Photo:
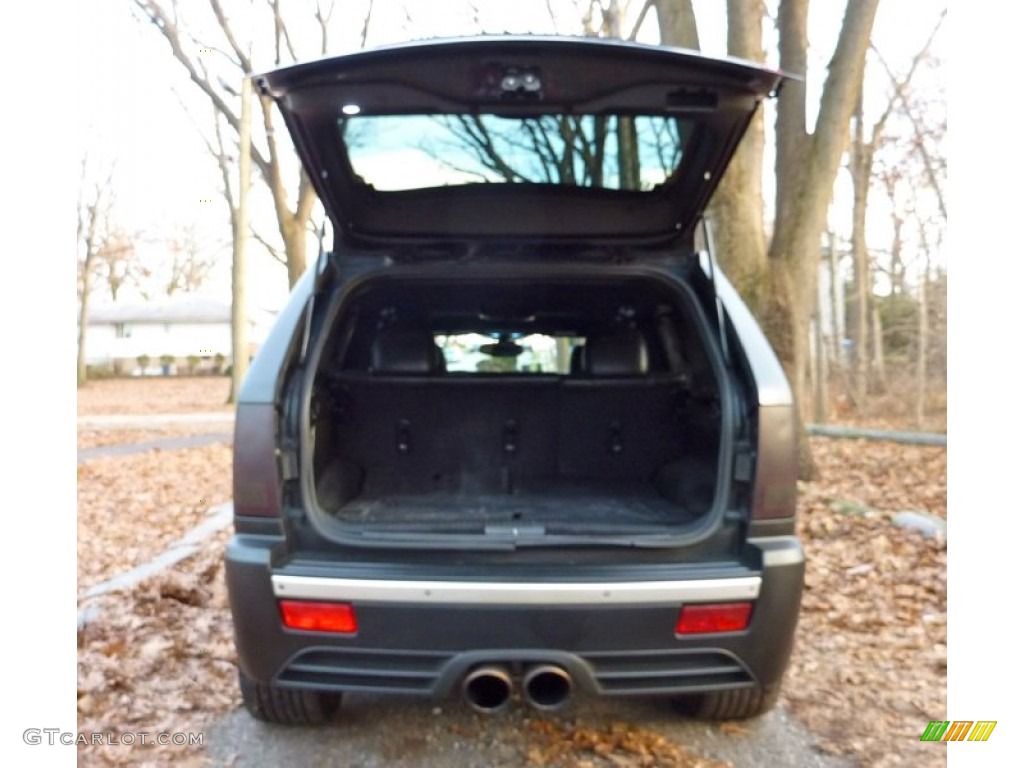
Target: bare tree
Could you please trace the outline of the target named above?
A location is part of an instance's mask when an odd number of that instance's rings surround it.
[[[753,180],[759,177],[760,150],[755,136],[741,152],[733,179],[727,182],[715,203],[716,230],[725,243],[722,253],[728,274],[734,275],[757,312],[790,378],[798,404],[802,399],[809,352],[809,323],[813,313],[820,249],[833,184],[847,139],[846,134],[855,103],[878,0],[849,0],[826,80],[813,133],[806,131],[807,96],[806,89],[808,0],[780,0],[778,21],[781,69],[801,77],[786,84],[779,98],[776,125],[776,193],[774,231],[766,259],[762,261],[763,225],[759,225],[760,191]],[[763,4],[749,0],[729,0],[729,53],[757,59],[762,45],[759,33]],[[656,0],[663,43],[696,47],[695,25],[690,3]],[[815,471],[805,435],[801,447],[801,477],[811,477]],[[756,286],[767,286],[767,295],[758,293]]]
[[[700,46],[695,16],[691,0],[654,0],[662,40],[663,44],[672,46],[699,50]]]
[[[253,37],[261,34],[252,20],[252,30],[246,29],[248,21],[257,18],[257,10],[270,12],[258,16],[270,22],[265,39],[273,48],[275,66],[299,60],[299,50],[279,0],[269,0],[264,4],[250,4],[242,19],[231,15],[219,0],[207,0],[213,22],[204,27],[199,16],[200,3],[179,6],[178,0],[132,0],[140,16],[159,32],[195,87],[208,99],[215,112],[217,129],[237,136],[241,124],[235,83],[253,73],[253,61],[248,47]],[[251,145],[252,162],[271,195],[288,273],[289,285],[294,285],[305,270],[307,250],[307,226],[316,201],[315,191],[306,173],[292,161],[291,151],[285,150],[283,156],[279,145],[280,125],[275,119],[272,99],[262,94],[258,100],[261,142]],[[323,3],[317,0],[311,17],[318,27],[319,50],[303,52],[308,57],[328,54],[328,32],[336,3]],[[232,147],[236,142],[223,137],[220,149],[231,157],[237,156]],[[363,41],[368,33],[371,2],[363,26]]]
[[[565,15],[573,21],[573,28],[566,30],[551,0],[546,0],[547,9],[553,30],[560,33],[596,37],[611,37],[635,41],[650,11],[655,7],[655,0],[632,1],[612,0],[571,0],[571,11],[567,11]],[[560,6],[569,5],[563,2]]]
[[[764,152],[764,113],[758,109],[711,201],[710,212],[714,224],[718,256],[724,270],[755,313],[759,312],[764,298],[763,291],[768,284],[766,273],[768,269],[762,186],[762,175]],[[763,43],[763,22],[765,11],[762,0],[730,0],[727,4],[727,54],[753,61],[763,62],[765,58]]]
[[[86,347],[90,297],[97,266],[104,248],[108,246],[108,237],[111,227],[111,212],[114,200],[112,184],[114,173],[113,165],[109,166],[95,178],[87,155],[81,159],[80,183],[77,207],[77,236],[79,252],[78,265],[78,296],[79,302],[78,325],[77,374],[77,386],[83,386],[87,383]]]
[[[890,288],[890,295],[900,294],[904,292],[906,269],[903,259],[903,232],[906,221],[904,214],[900,207],[897,196],[897,188],[903,173],[902,167],[882,169],[879,174],[887,194],[893,233],[892,242],[890,247],[888,267],[884,269]]]
[[[817,281],[821,237],[824,231],[832,188],[848,138],[848,127],[853,114],[878,0],[849,0],[822,94],[813,133],[806,133],[806,89],[802,81],[784,87],[779,98],[776,125],[776,180],[777,188],[774,229],[768,255],[771,294],[761,313],[763,325],[789,375],[798,403],[802,402],[803,378],[807,369],[810,318]],[[781,0],[779,11],[780,63],[783,70],[805,77],[807,69],[807,17],[809,0]],[[801,477],[811,477],[816,472],[805,435],[801,447]]]
[[[714,227],[717,256],[725,272],[752,309],[758,313],[766,284],[767,255],[761,181],[764,150],[764,117],[760,110],[754,116],[723,177],[709,206],[709,213]],[[727,54],[753,61],[764,62],[763,32],[764,6],[762,0],[729,0],[727,4]],[[694,12],[690,0],[656,0],[662,42],[667,45],[699,50],[700,46]]]
[[[854,115],[850,154],[850,169],[853,182],[853,221],[851,243],[854,270],[853,377],[857,403],[859,407],[866,402],[868,385],[869,349],[868,330],[872,276],[869,266],[866,238],[866,216],[873,155],[888,110],[875,126],[870,143],[864,140],[863,97],[860,93]]]
[[[107,235],[95,255],[95,263],[96,277],[100,278],[107,288],[112,301],[116,302],[121,289],[127,284],[137,282],[140,268],[136,246],[139,236],[128,232],[122,228],[116,226]]]
[[[928,288],[931,259],[930,249],[924,220],[919,218],[920,241],[925,255],[924,273],[920,285],[918,308],[918,317],[919,321],[918,330],[916,363],[915,426],[919,429],[924,429],[928,370],[927,363],[929,344],[929,303]]]
[[[249,81],[243,81],[241,97],[241,118],[239,134],[240,157],[237,207],[233,206],[232,309],[231,317],[232,335],[232,366],[231,387],[228,398],[229,403],[236,403],[249,363],[248,310],[246,276],[246,235],[249,229],[248,214],[248,199],[251,182],[251,167],[249,150],[251,143],[251,89]]]
[[[884,373],[883,350],[879,342],[881,338],[880,325],[875,319],[879,313],[872,300],[874,275],[869,262],[866,238],[866,223],[868,202],[877,151],[882,144],[890,118],[901,106],[907,112],[906,95],[915,73],[926,56],[946,14],[944,9],[925,43],[913,58],[905,74],[896,80],[889,68],[885,67],[892,81],[892,90],[885,108],[866,136],[862,94],[858,98],[857,106],[854,113],[849,162],[854,191],[852,233],[852,251],[854,266],[855,313],[856,317],[854,382],[858,403],[866,403],[868,387],[880,388],[883,384]],[[869,321],[874,327],[869,332]],[[863,92],[863,81],[859,88]]]
[[[908,88],[900,86],[900,80],[880,55],[879,60],[886,72],[894,89],[895,95],[902,107],[901,113],[910,121],[913,137],[910,146],[921,162],[926,184],[934,193],[937,205],[943,219],[947,218],[943,180],[945,169],[945,162],[928,147],[937,139],[944,137],[946,128],[944,119],[928,127],[920,114],[920,105],[913,103]],[[916,58],[914,68],[919,62]],[[922,60],[928,61],[923,55]]]
[[[764,147],[764,117],[760,110],[755,115],[709,205],[709,214],[714,226],[717,256],[725,272],[748,304],[756,313],[760,307],[768,264],[761,182]],[[727,4],[727,54],[753,61],[764,61],[763,22],[765,11],[762,0],[730,0]],[[690,0],[656,0],[662,42],[667,45],[700,50],[700,45],[694,12]]]
[[[217,261],[214,255],[205,250],[197,234],[194,226],[183,226],[167,242],[168,255],[167,272],[163,287],[166,294],[170,297],[177,292],[188,293],[196,291],[204,284]]]

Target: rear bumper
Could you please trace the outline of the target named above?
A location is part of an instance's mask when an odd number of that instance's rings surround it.
[[[281,540],[273,537],[235,536],[227,546],[226,569],[240,668],[253,679],[289,687],[399,693],[446,697],[473,667],[487,663],[505,664],[515,673],[530,663],[554,663],[567,669],[580,689],[599,695],[671,694],[773,684],[783,676],[791,650],[803,581],[804,556],[798,541],[791,536],[752,540],[749,561],[760,566],[719,578],[685,579],[686,567],[667,580],[661,572],[657,581],[640,579],[603,583],[418,582],[341,578],[322,565],[308,573],[271,567],[273,549]],[[276,602],[281,597],[346,600],[354,605],[360,630],[352,637],[283,629]],[[741,632],[677,637],[673,632],[681,603],[750,600],[756,603],[749,628]]]

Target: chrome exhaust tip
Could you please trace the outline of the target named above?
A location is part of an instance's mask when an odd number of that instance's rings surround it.
[[[546,664],[535,666],[528,670],[523,679],[523,695],[525,700],[536,709],[544,711],[553,711],[563,708],[570,697],[573,687],[572,679],[566,670],[557,666]]]
[[[496,666],[487,666],[477,668],[468,674],[462,683],[463,695],[473,710],[485,714],[494,714],[504,709],[508,704],[511,698],[513,687],[510,675],[504,668]]]

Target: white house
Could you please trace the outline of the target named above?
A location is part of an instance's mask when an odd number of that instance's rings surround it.
[[[184,294],[145,303],[125,303],[98,305],[90,309],[86,338],[87,364],[112,368],[124,373],[160,373],[164,367],[160,360],[166,356],[174,357],[173,367],[180,368],[199,358],[199,370],[213,370],[220,355],[226,364],[232,360],[231,337],[231,303],[209,295]],[[273,313],[262,311],[257,313],[250,312],[249,325],[250,357],[256,352],[273,318]],[[143,354],[149,358],[147,369],[140,371],[138,360]]]

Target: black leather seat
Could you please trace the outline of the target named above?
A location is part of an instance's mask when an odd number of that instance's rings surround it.
[[[372,346],[370,358],[370,370],[375,373],[394,374],[431,374],[443,372],[445,368],[445,360],[442,352],[435,344],[432,336],[423,330],[393,326],[380,330]]]
[[[586,348],[584,345],[578,345],[573,347],[570,358],[570,368],[569,373],[574,376],[578,376],[584,374],[584,359]]]
[[[583,369],[589,376],[642,376],[648,372],[648,354],[647,345],[643,335],[637,329],[623,328],[607,334],[588,338],[583,359]]]

